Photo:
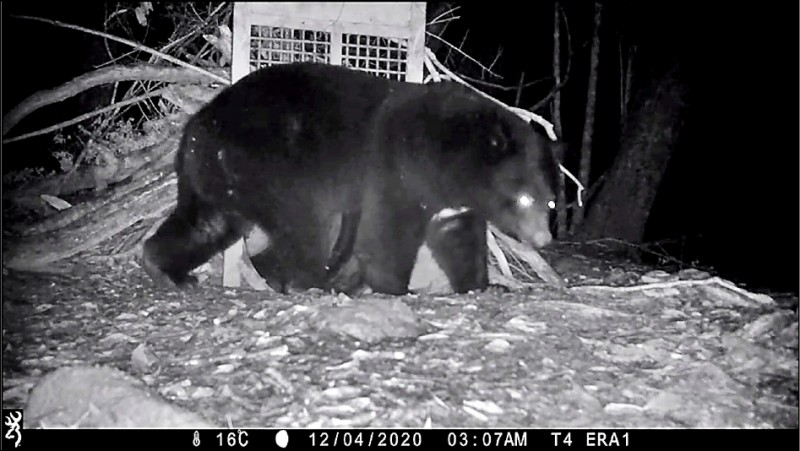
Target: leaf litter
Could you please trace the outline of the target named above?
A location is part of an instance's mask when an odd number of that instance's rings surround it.
[[[352,299],[313,291],[284,295],[203,285],[202,289],[179,293],[155,290],[145,278],[123,271],[90,278],[10,273],[3,278],[4,313],[21,319],[4,322],[3,407],[34,406],[42,426],[114,425],[114,418],[123,418],[129,426],[138,420],[120,414],[98,394],[109,387],[141,397],[140,409],[152,409],[152,418],[243,427],[487,427],[797,427],[798,334],[797,311],[776,306],[769,298],[699,274],[652,272],[640,277],[629,271],[618,272],[628,285],[587,285],[559,290],[536,284],[528,291],[474,293],[448,296],[413,295],[398,297],[371,295]],[[81,374],[92,374],[93,385],[78,382]],[[68,404],[81,395],[94,403]],[[54,408],[69,415],[53,415]],[[148,394],[157,393],[155,404]]]

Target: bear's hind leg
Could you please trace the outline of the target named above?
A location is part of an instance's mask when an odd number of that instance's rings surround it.
[[[350,212],[339,215],[314,209],[310,209],[281,219],[281,227],[273,227],[270,236],[271,243],[269,248],[250,257],[254,267],[270,286],[282,293],[287,293],[290,289],[303,291],[313,288],[326,290],[346,291],[349,286],[339,286],[336,277],[352,257],[358,224],[358,212]],[[342,217],[340,225],[334,223],[339,223],[338,215]],[[265,221],[261,227],[266,227]],[[267,216],[261,214],[262,219]]]

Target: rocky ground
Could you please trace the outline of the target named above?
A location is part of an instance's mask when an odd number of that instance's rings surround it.
[[[444,296],[421,295],[398,297],[372,295],[356,298],[313,292],[279,295],[245,289],[225,289],[209,280],[194,291],[157,290],[132,260],[113,268],[86,268],[65,274],[3,273],[3,407],[26,407],[26,426],[95,426],[210,425],[222,427],[374,427],[397,426],[420,427],[798,427],[798,321],[796,296],[756,295],[700,271],[670,273],[556,252],[547,256],[572,287],[559,290],[540,284],[518,293],[494,289],[484,293]]]

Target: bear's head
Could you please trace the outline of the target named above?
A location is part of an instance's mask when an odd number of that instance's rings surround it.
[[[505,232],[535,247],[543,247],[552,241],[549,225],[551,213],[555,207],[558,166],[563,144],[551,140],[534,126],[499,104],[455,83],[434,83],[422,94],[417,94],[393,105],[387,110],[385,126],[379,129],[384,149],[390,148],[406,188],[423,204],[435,213],[445,208],[469,207]]]

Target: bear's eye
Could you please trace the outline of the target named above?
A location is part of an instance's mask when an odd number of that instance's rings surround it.
[[[534,198],[527,194],[523,194],[517,197],[517,204],[522,208],[527,208],[532,206],[534,202]]]
[[[552,210],[554,210],[556,209],[556,205],[555,201],[551,200],[547,202],[548,207]]]

